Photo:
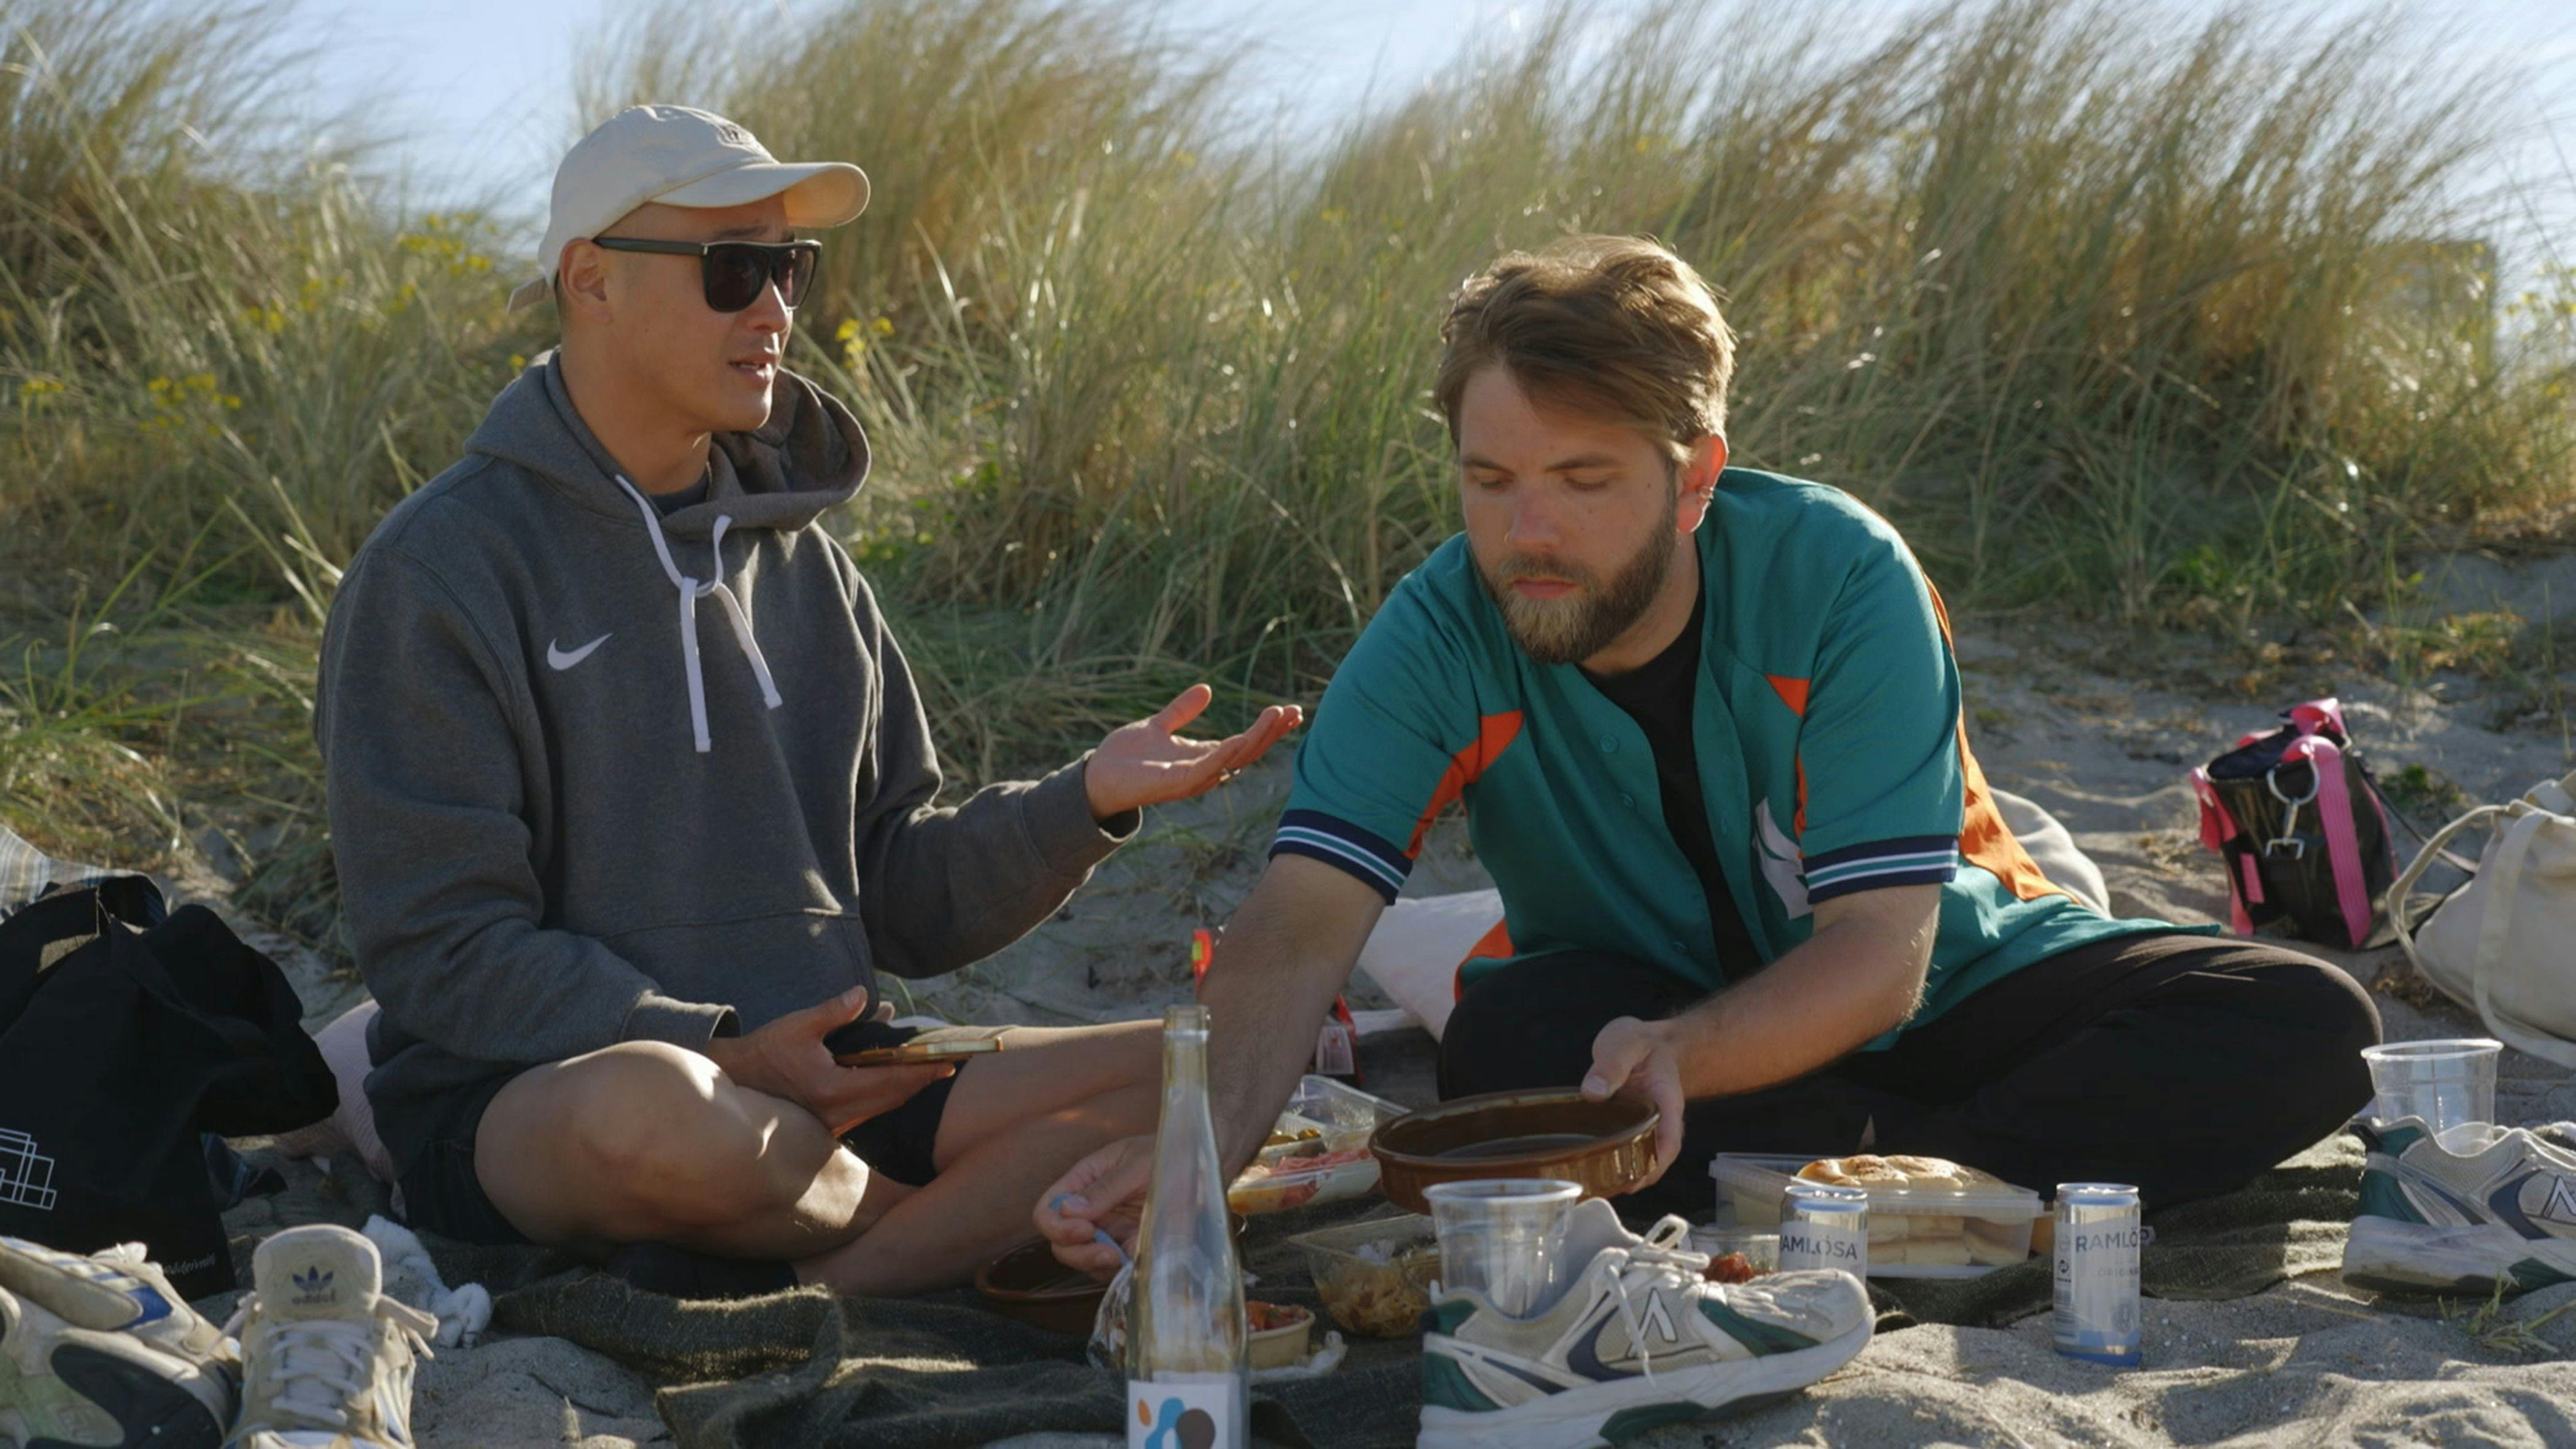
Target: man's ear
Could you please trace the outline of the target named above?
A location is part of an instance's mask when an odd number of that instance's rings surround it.
[[[607,252],[584,238],[571,241],[562,253],[555,289],[556,304],[568,321],[571,314],[578,313],[587,321],[604,321],[609,313]]]
[[[1677,482],[1676,529],[1685,533],[1695,531],[1711,506],[1720,475],[1725,467],[1728,455],[1726,442],[1722,435],[1712,433],[1695,440],[1691,446],[1688,458],[1680,467]]]

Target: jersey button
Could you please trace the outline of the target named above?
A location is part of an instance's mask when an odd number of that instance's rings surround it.
[[[1601,750],[1605,753],[1615,753],[1619,747],[1618,740],[1612,736],[1604,735],[1599,742]]]
[[[1634,797],[1627,793],[1622,793],[1619,797],[1621,804],[1626,807],[1633,808],[1636,803]]]

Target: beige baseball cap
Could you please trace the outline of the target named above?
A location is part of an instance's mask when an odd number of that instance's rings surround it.
[[[801,229],[836,227],[860,215],[870,198],[869,180],[859,167],[845,162],[780,163],[743,126],[702,110],[682,106],[637,105],[620,112],[576,143],[558,167],[552,189],[549,224],[537,255],[539,276],[514,290],[508,305],[513,312],[546,298],[565,247],[573,240],[592,236],[647,202],[684,207],[725,208],[784,194],[789,226]]]

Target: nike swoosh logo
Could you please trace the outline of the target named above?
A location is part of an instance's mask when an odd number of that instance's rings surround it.
[[[548,664],[556,671],[568,670],[582,662],[610,638],[611,634],[603,634],[596,639],[569,652],[563,650],[551,640],[546,655]]]

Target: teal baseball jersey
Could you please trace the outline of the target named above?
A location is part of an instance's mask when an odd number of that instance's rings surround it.
[[[1706,603],[1692,729],[1704,804],[1728,890],[1763,960],[1719,963],[1705,893],[1663,819],[1655,762],[1643,729],[1571,665],[1540,666],[1513,642],[1460,534],[1398,583],[1333,678],[1296,758],[1293,789],[1271,850],[1320,859],[1395,899],[1432,823],[1453,801],[1466,807],[1473,846],[1501,890],[1509,950],[1467,962],[1459,989],[1505,962],[1578,949],[1619,952],[1712,991],[1807,940],[1815,904],[1849,893],[1903,885],[1939,885],[1940,916],[1923,1006],[1907,1024],[1869,1044],[1880,1049],[2001,976],[2067,949],[2120,934],[2181,929],[2163,921],[2110,919],[2045,878],[1999,817],[1963,729],[1960,681],[1939,599],[1893,526],[1838,489],[1751,470],[1728,468],[1696,538]]]

